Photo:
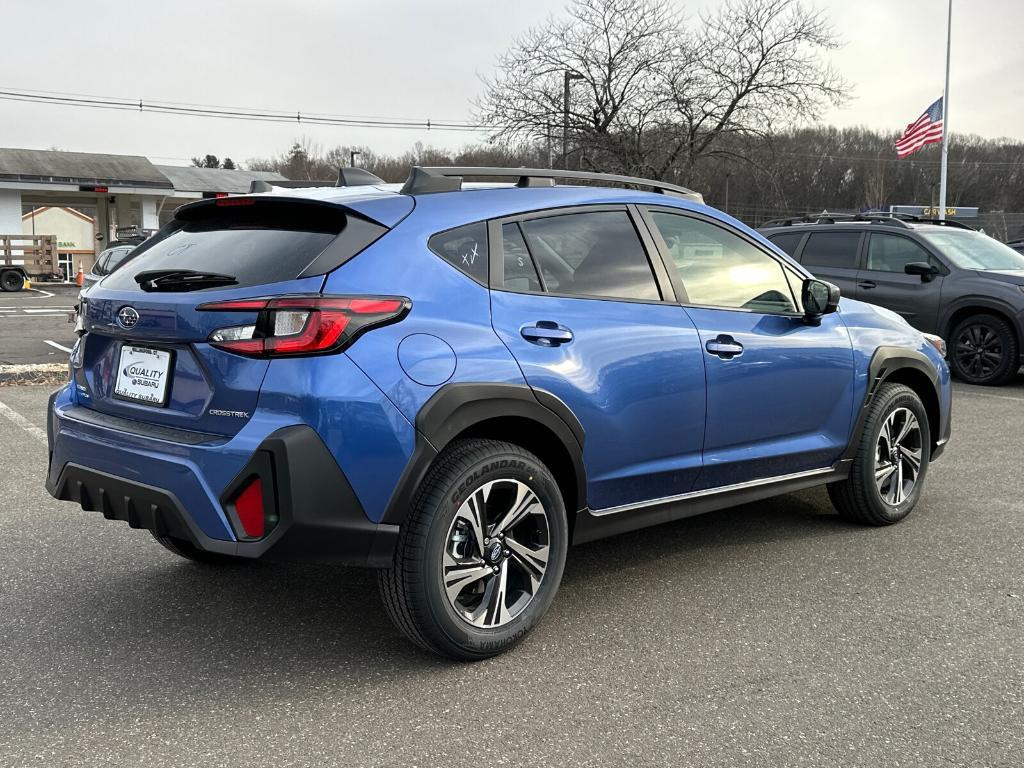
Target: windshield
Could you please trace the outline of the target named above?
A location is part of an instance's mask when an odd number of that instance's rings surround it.
[[[958,267],[966,269],[983,270],[1024,270],[1024,256],[1002,243],[980,232],[960,230],[949,230],[936,232],[922,232],[923,236]]]

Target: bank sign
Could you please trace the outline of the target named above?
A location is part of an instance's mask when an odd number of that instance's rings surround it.
[[[905,214],[912,215],[924,218],[938,218],[942,208],[930,206],[894,205],[890,207],[890,212],[896,214]],[[948,218],[977,218],[979,210],[979,207],[947,207],[944,214]]]

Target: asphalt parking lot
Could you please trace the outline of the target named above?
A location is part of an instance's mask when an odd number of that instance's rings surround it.
[[[4,338],[0,354],[0,365],[14,365],[64,362],[75,340],[74,327],[69,318],[77,301],[78,286],[40,284],[36,289],[11,293],[0,293],[0,337]]]
[[[44,490],[46,387],[0,387],[0,499],[0,765],[234,766],[285,765],[1020,766],[1024,760],[1024,507],[1021,495],[1024,375],[998,390],[956,385],[953,442],[931,469],[922,502],[906,522],[887,529],[860,528],[838,521],[820,489],[601,541],[573,550],[554,609],[526,643],[509,655],[472,665],[448,663],[415,650],[394,631],[380,606],[372,573],[327,567],[259,564],[219,570],[181,562],[142,533],[51,499]]]

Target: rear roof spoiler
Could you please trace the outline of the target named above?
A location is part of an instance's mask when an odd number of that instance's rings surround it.
[[[250,185],[249,193],[260,193],[271,192],[275,188],[346,187],[385,184],[384,180],[362,168],[354,167],[339,168],[338,178],[335,182],[316,180],[253,180]]]

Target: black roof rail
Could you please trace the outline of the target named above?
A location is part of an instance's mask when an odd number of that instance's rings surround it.
[[[344,187],[374,185],[385,183],[384,180],[362,168],[356,167],[340,167],[339,174],[335,187]]]
[[[515,178],[518,187],[554,186],[556,180],[587,180],[649,188],[655,192],[704,203],[702,195],[689,189],[657,180],[613,174],[554,169],[483,167],[428,167],[414,166],[401,191],[410,195],[461,190],[464,176],[488,178],[501,177]]]
[[[820,214],[809,214],[772,220],[761,225],[761,228],[807,224],[834,224],[847,222],[856,223],[873,223],[911,228],[911,224],[934,224],[970,230],[976,229],[962,222],[947,219],[943,220],[928,218],[923,218],[912,214],[885,212],[873,212],[849,214],[824,212]]]

